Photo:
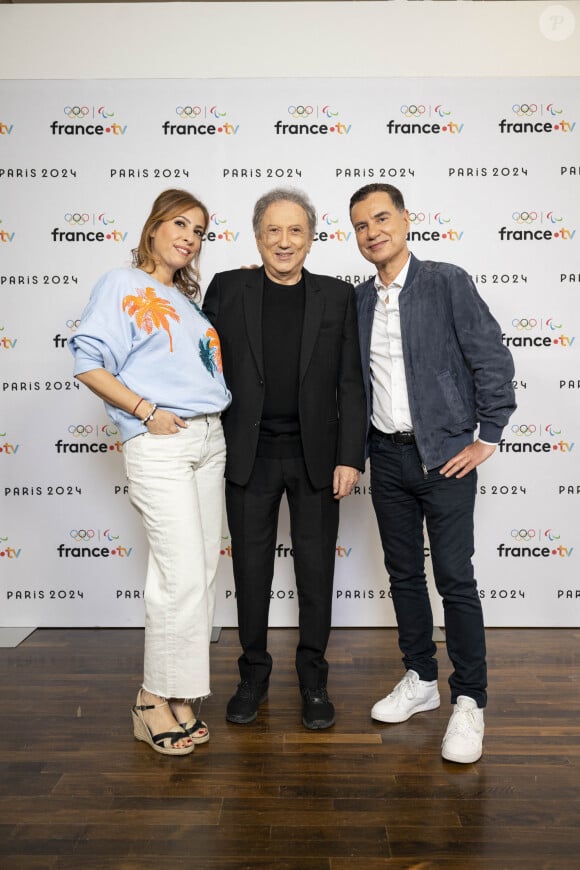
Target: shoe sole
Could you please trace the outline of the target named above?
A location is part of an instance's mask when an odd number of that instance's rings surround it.
[[[244,717],[235,714],[231,715],[226,712],[226,721],[230,722],[234,724],[249,724],[253,722],[257,717],[257,710],[248,717]],[[267,700],[267,693],[258,700],[258,707]]]
[[[483,750],[477,754],[473,754],[469,756],[464,756],[462,757],[453,755],[453,753],[447,753],[447,755],[443,749],[441,754],[442,754],[443,759],[451,762],[463,764],[468,764],[477,762],[482,756]]]
[[[305,728],[309,730],[322,730],[331,727],[335,724],[335,717],[331,721],[325,720],[316,720],[309,722],[303,717],[302,721]]]
[[[386,718],[380,714],[376,714],[371,711],[371,718],[374,720],[389,724],[398,724],[406,721],[416,714],[422,712],[427,712],[439,708],[440,704],[440,696],[435,701],[431,701],[421,705],[416,708],[403,718]]]

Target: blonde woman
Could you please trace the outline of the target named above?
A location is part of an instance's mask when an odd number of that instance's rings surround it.
[[[209,730],[194,712],[194,702],[210,695],[209,648],[215,603],[215,581],[221,532],[225,446],[220,416],[232,399],[223,378],[219,337],[196,303],[200,296],[198,262],[209,213],[203,204],[187,191],[171,189],[159,194],[143,227],[138,247],[133,251],[133,268],[113,269],[97,282],[70,346],[75,358],[74,375],[105,402],[107,413],[120,431],[130,500],[141,516],[150,548],[145,586],[145,633],[144,678],[132,711],[134,736],[165,755],[189,755],[197,744],[209,741]]]

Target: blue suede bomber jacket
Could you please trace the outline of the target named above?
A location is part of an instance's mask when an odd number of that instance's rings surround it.
[[[442,262],[420,261],[412,255],[407,278],[399,297],[401,331],[409,402],[417,446],[423,465],[428,469],[437,468],[473,441],[473,433],[479,424],[479,436],[484,442],[498,443],[503,430],[516,406],[513,383],[514,367],[511,353],[502,342],[501,328],[478,293],[469,275],[460,267]],[[356,288],[361,354],[369,420],[372,412],[372,398],[370,372],[370,344],[377,293],[372,279]]]

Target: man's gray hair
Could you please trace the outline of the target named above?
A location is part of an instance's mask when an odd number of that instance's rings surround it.
[[[291,188],[275,188],[259,198],[254,207],[252,222],[254,234],[259,237],[260,233],[261,222],[265,212],[269,206],[277,202],[288,201],[300,206],[304,211],[307,217],[309,233],[311,238],[315,237],[317,220],[315,208],[307,196],[297,189]]]

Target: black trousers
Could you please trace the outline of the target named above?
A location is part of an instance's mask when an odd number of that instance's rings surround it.
[[[424,550],[423,519],[427,524],[435,582],[443,601],[447,650],[454,669],[449,680],[452,704],[460,694],[470,696],[481,707],[486,706],[486,651],[482,609],[473,570],[474,535],[473,520],[477,475],[475,470],[460,479],[443,477],[436,468],[424,476],[416,446],[395,444],[375,431],[371,435],[371,479],[372,499],[378,522],[398,625],[399,641],[405,667],[416,671],[421,679],[429,681],[437,678],[436,647],[432,639],[433,621],[424,568]]]
[[[338,502],[333,498],[331,486],[318,491],[312,487],[302,458],[277,459],[257,456],[249,483],[243,487],[226,481],[226,508],[232,543],[232,557],[237,600],[239,635],[243,652],[238,661],[241,679],[257,683],[267,682],[272,668],[272,659],[267,649],[268,618],[274,567],[279,508],[282,497],[286,492],[289,506],[293,555],[299,610],[299,639],[295,662],[301,687],[315,689],[326,685],[328,669],[325,653],[330,633],[334,567],[339,516]]]

